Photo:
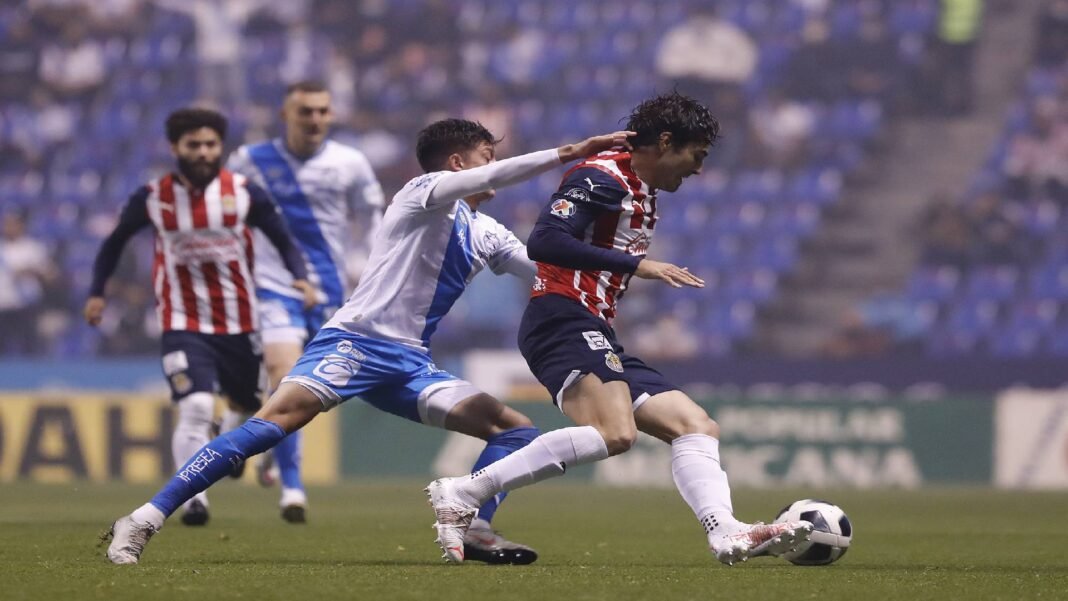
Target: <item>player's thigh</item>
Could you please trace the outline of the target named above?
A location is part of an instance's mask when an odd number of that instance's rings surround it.
[[[163,333],[161,339],[161,362],[163,371],[171,391],[173,400],[177,400],[195,392],[205,392],[214,394],[219,378],[216,355],[210,343],[210,335],[181,331],[169,331]]]
[[[472,395],[470,390],[451,392],[443,389],[442,393],[448,394],[465,395],[446,414],[443,425],[445,429],[475,437],[485,439],[510,429],[522,427],[529,427],[533,425],[530,419],[518,411],[504,404],[489,394],[479,391]]]
[[[304,346],[303,341],[271,342],[264,342],[264,365],[267,371],[269,385],[272,389],[276,389],[281,381],[292,369],[303,354]]]
[[[679,389],[652,395],[635,411],[634,415],[638,428],[643,432],[669,443],[680,436],[697,433],[719,438],[719,425],[710,418],[706,411]]]
[[[220,390],[228,399],[234,409],[249,412],[256,411],[262,406],[264,391],[263,356],[262,344],[257,333],[220,336],[213,337],[212,344],[215,351]]]

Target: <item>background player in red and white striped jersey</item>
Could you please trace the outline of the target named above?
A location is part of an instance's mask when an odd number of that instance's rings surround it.
[[[631,276],[662,280],[673,286],[703,287],[704,282],[685,268],[645,258],[657,219],[657,190],[676,191],[686,177],[697,174],[718,133],[718,124],[706,107],[688,96],[672,93],[647,100],[634,109],[627,124],[632,148],[604,152],[590,157],[568,172],[528,238],[528,255],[538,263],[538,276],[519,330],[519,347],[533,373],[549,390],[560,409],[578,425],[542,434],[527,446],[470,476],[436,480],[428,488],[438,521],[455,525],[456,536],[461,536],[472,509],[501,492],[563,474],[568,467],[596,461],[630,450],[640,430],[671,445],[673,476],[678,489],[704,528],[710,549],[719,561],[729,565],[758,555],[783,553],[808,537],[812,523],[746,524],[734,518],[727,476],[719,463],[719,425],[694,401],[641,359],[625,353],[611,325],[617,302]]]
[[[94,264],[93,281],[83,314],[90,325],[99,324],[106,306],[104,286],[116,267],[126,242],[139,231],[151,225],[156,235],[153,279],[162,334],[162,366],[178,408],[178,422],[171,442],[175,465],[183,465],[209,438],[214,409],[214,392],[218,389],[234,404],[254,412],[262,402],[262,346],[257,335],[257,322],[252,227],[258,227],[278,249],[308,307],[318,299],[314,287],[308,283],[305,263],[275,204],[263,190],[248,182],[245,177],[220,168],[227,123],[220,113],[203,109],[181,109],[168,116],[165,128],[178,169],[136,190],[123,210],[118,224],[103,244]],[[202,526],[208,519],[206,495],[187,502],[183,523]]]

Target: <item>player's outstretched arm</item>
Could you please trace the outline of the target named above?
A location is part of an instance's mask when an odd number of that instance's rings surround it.
[[[293,239],[277,206],[263,190],[250,182],[247,186],[251,204],[247,219],[248,224],[261,230],[278,251],[287,269],[294,278],[294,287],[302,292],[304,299],[304,307],[308,309],[317,303],[318,293],[307,280],[308,275],[303,256],[298,245]]]
[[[634,272],[634,276],[645,279],[655,279],[664,281],[676,288],[681,288],[685,286],[704,288],[704,280],[689,272],[688,268],[680,267],[670,263],[660,262],[642,258]]]
[[[427,207],[453,202],[458,199],[495,188],[504,187],[527,180],[562,164],[617,147],[628,148],[627,138],[635,132],[618,131],[611,133],[592,137],[577,143],[565,145],[555,149],[539,151],[502,160],[471,169],[448,173],[439,179],[429,194]]]
[[[104,294],[107,281],[114,272],[118,264],[125,245],[130,238],[143,228],[151,224],[147,210],[148,187],[142,187],[132,195],[121,213],[118,224],[104,241],[94,261],[92,281],[90,285],[89,297],[83,309],[83,315],[89,325],[95,326],[100,323],[106,304]]]

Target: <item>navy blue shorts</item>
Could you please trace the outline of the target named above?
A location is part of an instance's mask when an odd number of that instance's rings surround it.
[[[258,334],[215,335],[184,331],[169,331],[162,334],[161,345],[163,370],[171,389],[173,400],[178,400],[194,392],[223,393],[236,405],[249,411],[257,411],[262,404],[263,378],[261,374],[262,356],[262,346]]]
[[[605,322],[574,301],[558,295],[551,294],[531,299],[523,315],[518,336],[519,348],[533,374],[551,393],[555,403],[559,408],[565,390],[584,375],[592,373],[605,382],[622,381],[628,383],[635,408],[652,396],[679,388],[666,380],[662,374],[635,357],[626,354],[616,338],[614,330]]]

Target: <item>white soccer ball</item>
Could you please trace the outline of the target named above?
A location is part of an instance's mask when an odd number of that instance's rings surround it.
[[[774,522],[797,521],[802,520],[811,522],[814,528],[809,541],[803,542],[793,550],[783,554],[783,558],[797,565],[828,565],[840,559],[847,551],[850,545],[853,531],[851,522],[843,510],[834,504],[822,500],[804,499],[795,502],[783,509],[776,518]]]

